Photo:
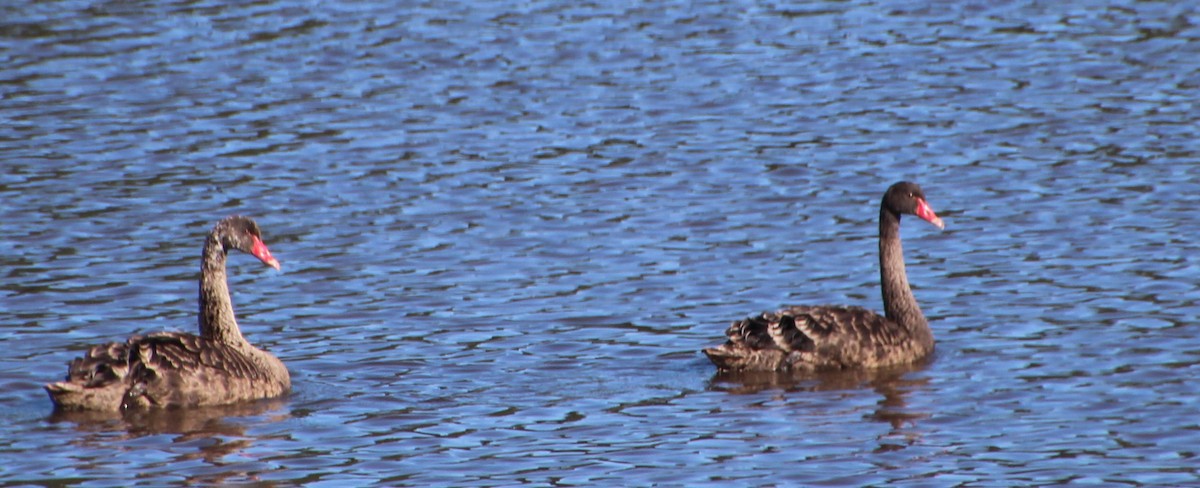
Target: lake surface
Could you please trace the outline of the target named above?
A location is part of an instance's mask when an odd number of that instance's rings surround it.
[[[817,2],[787,7],[746,2],[647,2],[634,7],[568,2],[119,2],[17,0],[0,7],[0,271],[0,485],[89,486],[260,484],[324,486],[669,485],[1200,485],[1200,323],[1200,173],[1195,135],[1200,124],[1200,12],[1188,2]],[[284,400],[221,409],[89,417],[54,415],[42,387],[88,346],[154,330],[194,330],[200,245],[211,224],[234,212],[255,216],[283,269],[278,273],[241,254],[230,259],[231,286],[244,334],[288,363],[295,391]],[[902,178],[921,182],[946,231],[908,219],[904,231],[909,276],[939,342],[931,361],[895,370],[814,375],[718,374],[698,350],[721,342],[729,321],[789,304],[849,303],[880,310],[875,237],[879,196]]]

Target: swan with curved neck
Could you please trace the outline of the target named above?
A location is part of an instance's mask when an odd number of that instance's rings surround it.
[[[290,391],[290,376],[285,366],[278,358],[250,344],[242,335],[236,320],[227,282],[226,261],[229,250],[237,250],[251,254],[267,265],[277,270],[281,267],[263,242],[258,225],[249,217],[231,216],[217,223],[207,237],[202,254],[199,299],[199,335],[176,332],[161,332],[133,336],[125,342],[94,346],[85,355],[70,362],[65,380],[45,386],[56,408],[66,410],[99,410],[116,411],[129,408],[156,408],[218,405],[280,396]]]
[[[929,205],[921,188],[916,183],[900,182],[889,187],[880,204],[879,231],[879,259],[884,316],[857,306],[793,306],[734,322],[726,331],[728,339],[724,344],[702,351],[721,370],[749,370],[760,371],[806,369],[870,368],[915,362],[929,355],[934,349],[933,335],[908,283],[899,231],[901,215],[914,215],[942,229],[945,225]]]

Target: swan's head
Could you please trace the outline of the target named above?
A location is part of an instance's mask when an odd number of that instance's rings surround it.
[[[924,193],[918,184],[906,181],[902,181],[891,186],[885,194],[883,201],[884,207],[896,214],[909,214],[914,215],[936,226],[940,229],[944,229],[944,222],[936,214],[927,201]]]
[[[267,265],[279,270],[281,265],[278,260],[273,257],[262,239],[261,231],[257,223],[249,217],[235,215],[226,218],[217,223],[213,230],[213,234],[218,238],[225,249],[236,249],[254,256]]]

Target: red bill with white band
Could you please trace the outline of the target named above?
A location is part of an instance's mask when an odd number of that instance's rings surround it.
[[[277,259],[274,258],[265,244],[258,237],[254,237],[253,245],[251,250],[251,254],[259,259],[264,263],[280,271],[281,266]]]
[[[940,229],[944,229],[944,223],[942,219],[938,217],[929,204],[924,199],[917,198],[917,207],[915,211],[916,215],[921,218],[936,226]]]

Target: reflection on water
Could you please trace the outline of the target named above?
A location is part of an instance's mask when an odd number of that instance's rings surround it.
[[[82,436],[76,440],[85,446],[102,438],[106,442],[114,438],[108,434],[118,434],[116,439],[127,439],[164,434],[179,434],[174,437],[178,442],[189,442],[196,439],[230,437],[246,437],[244,421],[246,417],[256,417],[255,423],[282,421],[290,416],[286,409],[287,399],[273,399],[244,404],[186,409],[129,410],[121,412],[66,411],[54,411],[47,419],[50,423],[69,425],[82,433],[98,434],[98,436]],[[236,448],[218,442],[209,447],[200,447],[202,457],[210,462],[219,460],[222,456],[236,452]],[[247,445],[249,440],[236,444]]]
[[[120,412],[72,411],[56,410],[46,419],[50,422],[70,424],[82,432],[123,432],[129,438],[161,434],[179,434],[202,437],[218,435],[243,436],[243,425],[229,421],[244,417],[260,417],[266,421],[279,421],[288,417],[286,397],[234,405],[185,409],[128,410]]]
[[[909,395],[927,391],[930,381],[928,376],[920,374],[933,360],[928,358],[920,363],[870,370],[847,370],[814,372],[802,371],[771,372],[767,371],[719,371],[711,378],[709,384],[711,390],[743,395],[775,394],[779,395],[810,392],[836,392],[841,391],[856,395],[859,390],[873,391],[878,396],[876,408],[862,417],[866,420],[885,423],[891,427],[889,433],[879,436],[878,452],[902,449],[920,440],[919,421],[932,416],[933,412],[914,409],[907,404],[906,399]]]
[[[163,463],[185,466],[191,461],[199,461],[208,466],[221,467],[231,458],[242,456],[260,439],[248,432],[248,425],[257,427],[289,419],[286,399],[273,399],[237,405],[188,409],[132,410],[120,412],[56,411],[46,419],[51,425],[68,426],[80,434],[70,439],[70,444],[82,452],[110,452],[117,457],[135,455],[146,446],[137,439],[161,436],[170,441],[155,448],[168,454]],[[211,485],[255,479],[255,474],[246,471],[220,469],[210,473],[200,472],[182,477],[184,482]],[[105,463],[104,456],[93,459],[80,459],[85,463]]]

